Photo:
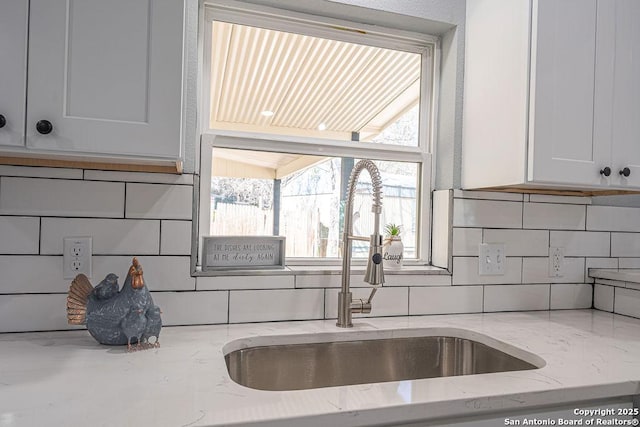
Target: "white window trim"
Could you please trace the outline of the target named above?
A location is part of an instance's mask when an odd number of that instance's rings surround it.
[[[431,258],[431,193],[434,174],[432,163],[435,136],[436,110],[439,80],[437,70],[440,52],[439,39],[430,35],[380,27],[238,2],[233,0],[219,0],[214,3],[205,1],[200,37],[202,73],[199,93],[201,94],[199,124],[201,132],[200,177],[211,177],[211,157],[213,147],[266,151],[291,152],[329,157],[356,157],[377,160],[415,162],[420,164],[420,190],[417,194],[417,213],[419,233],[417,237],[418,260],[405,260],[405,265],[429,265]],[[210,113],[210,64],[212,20],[222,21],[283,31],[293,32],[343,41],[417,53],[422,55],[422,83],[420,109],[428,109],[419,122],[419,147],[395,146],[361,142],[335,141],[325,139],[268,134],[264,133],[212,130],[208,128]],[[200,186],[198,247],[201,255],[201,236],[209,234],[210,198],[210,179],[200,179]],[[322,259],[314,258],[287,258],[286,265],[336,265],[340,262],[339,258]],[[363,264],[365,260],[354,260],[354,265]],[[201,265],[200,254],[197,264]]]

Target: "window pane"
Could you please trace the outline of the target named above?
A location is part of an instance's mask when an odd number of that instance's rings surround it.
[[[422,55],[414,53],[223,22],[212,21],[210,114],[209,125],[211,129],[232,130],[329,139],[343,141],[357,141],[410,146],[418,146],[418,107],[420,96]],[[394,128],[390,137],[385,131]]]
[[[352,169],[359,159],[215,148],[213,154],[211,196],[212,200],[211,235],[266,235],[270,234],[286,236],[286,257],[336,258],[341,256],[341,236],[348,179]],[[417,204],[419,163],[375,161],[381,173],[383,184],[383,210],[381,218],[381,228],[390,222],[401,226],[406,259],[417,258]],[[367,171],[360,174],[354,200],[353,225],[354,234],[368,236],[373,232],[371,180]],[[353,257],[367,257],[368,243],[353,242]]]

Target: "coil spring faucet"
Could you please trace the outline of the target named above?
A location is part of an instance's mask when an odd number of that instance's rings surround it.
[[[382,250],[383,238],[379,232],[380,226],[380,216],[382,209],[382,180],[378,169],[371,160],[361,160],[354,167],[350,176],[347,195],[347,202],[344,217],[342,283],[341,290],[338,295],[338,319],[336,325],[340,327],[352,327],[352,313],[371,313],[371,302],[378,286],[384,284],[384,274],[382,260]],[[374,230],[372,235],[368,238],[361,236],[353,236],[352,228],[353,205],[356,185],[361,171],[365,169],[370,173],[373,189],[373,198],[372,211],[374,215]],[[350,290],[350,274],[353,240],[366,241],[370,242],[369,254],[364,281],[374,286],[367,300],[359,299],[353,300]]]

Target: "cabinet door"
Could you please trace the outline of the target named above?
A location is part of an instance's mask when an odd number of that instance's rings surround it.
[[[28,14],[29,4],[28,0],[3,1],[0,10],[0,113],[3,117],[4,126],[0,127],[0,145],[23,146],[24,142],[23,136],[24,132],[25,103],[26,89],[26,62],[27,46]]]
[[[596,100],[594,120],[594,137],[603,143],[610,142],[612,146],[611,151],[611,185],[620,188],[631,187],[640,188],[640,25],[640,2],[636,0],[617,0],[615,1],[600,1],[598,13],[598,43],[596,67]],[[618,172],[629,167],[630,177],[625,177]]]
[[[184,2],[178,0],[31,0],[30,16],[28,107],[26,133],[28,147],[48,150],[177,159],[180,155],[183,30]],[[50,134],[42,135],[36,129],[36,122],[48,120],[54,128]]]
[[[609,147],[595,144],[593,136],[595,50],[596,42],[596,0],[538,0],[533,3],[531,86],[529,137],[529,180],[574,185],[600,186],[608,184],[599,173],[600,169],[608,163]]]

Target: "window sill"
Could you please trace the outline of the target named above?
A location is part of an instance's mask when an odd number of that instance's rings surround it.
[[[199,266],[191,276],[198,277],[237,276],[272,276],[295,275],[339,275],[343,272],[341,266],[321,265],[312,266],[306,265],[291,265],[283,268],[273,269],[254,269],[232,270],[202,271]],[[448,270],[442,268],[426,265],[406,265],[402,268],[397,270],[385,269],[385,275],[452,275]],[[352,275],[364,274],[365,270],[365,265],[360,266],[353,266],[351,270]]]

